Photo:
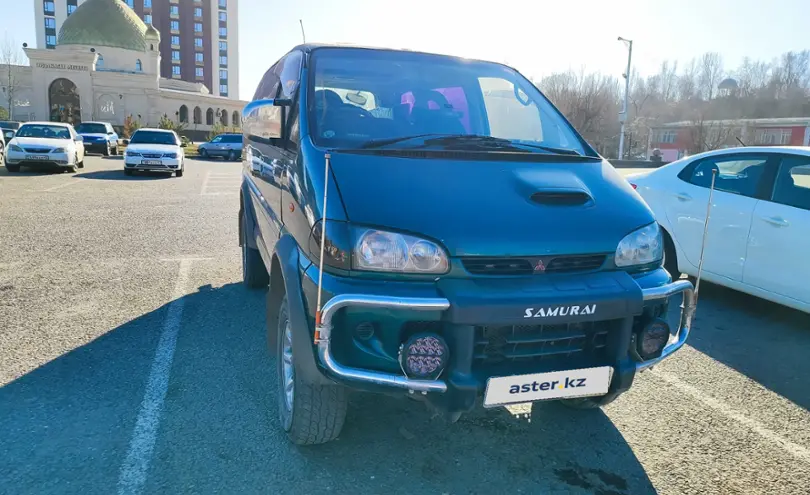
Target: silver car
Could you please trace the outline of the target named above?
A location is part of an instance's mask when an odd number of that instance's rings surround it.
[[[202,158],[217,157],[225,158],[231,161],[241,160],[243,148],[243,138],[242,134],[222,134],[217,136],[209,142],[204,143],[199,146],[198,151]]]

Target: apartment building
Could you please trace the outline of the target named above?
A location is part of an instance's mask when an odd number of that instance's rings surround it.
[[[239,77],[238,52],[238,0],[108,0],[127,4],[147,24],[153,25],[161,34],[159,50],[161,55],[160,76],[203,84],[215,95],[238,99]],[[38,48],[54,49],[58,42],[59,33],[63,23],[85,0],[34,0]]]

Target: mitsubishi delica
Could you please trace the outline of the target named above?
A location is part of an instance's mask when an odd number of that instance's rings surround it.
[[[251,288],[267,288],[267,335],[276,358],[278,412],[281,424],[294,444],[317,444],[335,439],[343,427],[350,391],[381,393],[421,400],[453,420],[474,408],[553,400],[575,408],[598,408],[628,390],[637,374],[675,353],[688,339],[694,307],[693,285],[687,280],[675,280],[662,268],[663,240],[651,210],[620,174],[586,142],[555,107],[525,76],[502,64],[417,52],[340,46],[304,45],[294,48],[267,71],[243,114],[244,152],[239,224],[244,283]],[[667,318],[671,299],[680,304],[680,318]]]

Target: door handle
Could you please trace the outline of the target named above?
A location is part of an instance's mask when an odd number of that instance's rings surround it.
[[[677,193],[676,196],[680,201],[690,201],[693,199],[692,198],[689,194],[685,193]]]
[[[790,225],[788,221],[782,218],[777,216],[778,217],[762,217],[763,220],[768,223],[775,226],[780,227],[786,227]]]

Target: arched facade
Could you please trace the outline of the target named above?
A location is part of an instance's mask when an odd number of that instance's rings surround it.
[[[214,125],[214,113],[213,109],[209,108],[206,113],[206,125]]]
[[[195,107],[193,113],[193,123],[196,124],[202,124],[202,111],[200,107]]]
[[[186,105],[182,105],[179,110],[179,121],[182,123],[188,123],[189,121],[189,117],[188,108]]]
[[[48,93],[50,113],[50,120],[57,122],[65,122],[73,124],[77,124],[81,122],[81,101],[77,87],[71,80],[64,78],[60,78],[53,81],[49,87]]]

